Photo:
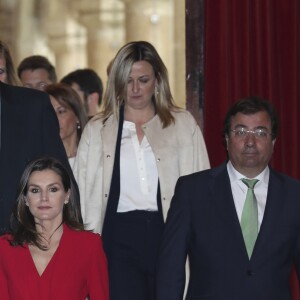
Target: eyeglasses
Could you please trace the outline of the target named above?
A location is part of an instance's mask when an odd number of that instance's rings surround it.
[[[257,139],[262,139],[260,140],[266,139],[269,135],[271,136],[267,129],[263,128],[258,128],[254,130],[246,130],[246,129],[242,127],[235,129],[229,131],[232,132],[233,132],[235,137],[240,138],[244,138],[248,136],[249,136],[250,133],[254,135]]]

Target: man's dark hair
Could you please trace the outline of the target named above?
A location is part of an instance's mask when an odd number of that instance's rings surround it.
[[[61,82],[66,84],[71,85],[74,83],[78,84],[79,88],[81,89],[84,94],[85,98],[87,98],[90,94],[95,92],[98,93],[99,97],[98,104],[100,106],[102,100],[103,90],[103,86],[102,81],[98,74],[93,70],[91,69],[86,68],[84,69],[79,69],[69,73],[61,79]]]
[[[49,76],[49,80],[53,83],[57,83],[57,77],[56,72],[54,67],[46,57],[39,55],[34,55],[32,56],[26,57],[26,58],[22,60],[17,69],[18,77],[21,78],[21,73],[26,70],[31,70],[42,69],[46,70]]]
[[[261,111],[267,112],[269,116],[271,121],[272,133],[272,141],[276,138],[278,131],[278,127],[279,127],[277,114],[272,104],[264,99],[257,97],[247,97],[241,99],[234,104],[229,110],[226,115],[224,122],[223,131],[223,136],[228,136],[230,131],[232,117],[236,115],[237,113],[241,113],[247,115],[251,115]]]

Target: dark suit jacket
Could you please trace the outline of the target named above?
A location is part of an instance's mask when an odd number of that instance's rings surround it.
[[[47,94],[33,89],[10,86],[0,82],[1,119],[0,136],[0,230],[0,234],[6,231],[9,219],[16,196],[17,186],[23,171],[28,162],[40,156],[47,155],[57,158],[71,171],[63,145],[59,135],[59,128],[57,118],[50,102]]]
[[[166,224],[158,263],[157,300],[174,300],[183,299],[185,281],[184,270],[187,254],[190,260],[190,279],[186,299],[201,300],[282,300],[291,299],[289,281],[293,259],[299,272],[300,265],[300,182],[270,169],[270,176],[267,199],[263,220],[251,259],[249,262],[234,203],[226,163],[217,168],[182,177],[178,181]]]

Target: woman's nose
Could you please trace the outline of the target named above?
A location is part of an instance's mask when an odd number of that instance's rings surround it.
[[[48,192],[46,191],[42,191],[41,194],[41,200],[43,201],[47,201],[48,199]]]
[[[133,81],[133,92],[138,92],[139,89],[139,85],[138,81]]]

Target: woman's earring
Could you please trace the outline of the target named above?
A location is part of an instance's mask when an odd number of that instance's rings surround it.
[[[156,97],[159,93],[158,87],[156,85],[155,87],[155,95]]]
[[[81,123],[77,122],[77,130],[80,130],[81,128],[80,124]]]
[[[69,194],[65,199],[64,204],[68,204],[69,202]]]

